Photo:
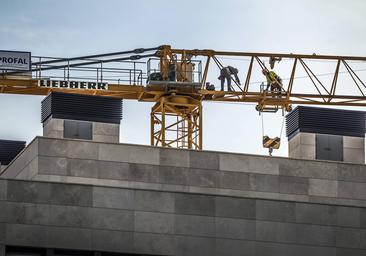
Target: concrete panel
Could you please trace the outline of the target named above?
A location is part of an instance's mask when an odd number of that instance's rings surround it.
[[[360,214],[360,220],[359,218],[360,226],[361,228],[365,228],[366,230],[366,210],[365,208],[361,208],[360,210],[359,208]],[[356,209],[358,209],[357,207]]]
[[[219,181],[219,171],[200,169],[190,169],[188,172],[188,184],[192,186],[209,187],[218,187]]]
[[[34,177],[38,172],[38,159],[36,156],[32,161],[25,166],[25,168],[15,176],[14,179],[30,180],[34,178]]]
[[[282,159],[279,162],[279,171],[280,175],[287,176],[293,176],[302,177],[315,178],[324,179],[337,180],[337,171],[338,163],[327,162],[319,161],[307,161],[291,159]]]
[[[211,169],[218,170],[219,168],[219,154],[214,152],[193,151],[189,151],[190,155],[190,161],[189,166],[192,168],[207,169]]]
[[[299,144],[295,146],[293,142],[292,144],[291,142],[292,146],[290,146],[290,142],[289,141],[288,152],[288,156],[289,158],[300,159],[301,157],[301,150],[300,150],[301,148]]]
[[[324,225],[335,225],[337,221],[337,210],[335,206],[300,203],[296,203],[296,222],[299,223],[317,224]]]
[[[162,189],[162,184],[156,183],[143,182],[137,181],[129,181],[128,183],[128,187],[130,188],[142,190],[146,190],[161,191]]]
[[[350,248],[360,248],[361,244],[361,233],[359,229],[355,229],[338,227],[337,229],[336,227],[336,245],[337,247]]]
[[[288,141],[288,146],[289,150],[292,149],[293,149],[299,146],[300,145],[300,141],[301,133],[298,133],[290,139]]]
[[[93,206],[96,207],[112,208],[123,209],[134,209],[134,198],[135,198],[133,190],[113,188],[103,187],[93,187]]]
[[[216,233],[216,237],[223,238],[227,238],[245,240],[255,240],[256,236],[256,224],[255,220],[236,219],[230,218],[220,218],[216,217],[215,220]]]
[[[365,200],[366,198],[366,187],[364,183],[348,182],[339,181],[338,184],[338,196],[342,198],[348,198]]]
[[[92,250],[101,251],[107,251],[118,252],[129,253],[134,252],[134,238],[132,232],[125,232],[109,230],[92,230]]]
[[[93,137],[92,140],[96,142],[100,142],[115,143],[119,143],[119,136],[102,135],[94,134],[93,133]]]
[[[92,201],[93,192],[91,186],[74,185],[68,184],[53,184],[50,187],[50,198],[53,204],[69,205],[84,206],[92,206],[93,202]]]
[[[6,244],[9,245],[27,246],[40,247],[44,247],[49,245],[48,241],[49,231],[49,227],[45,226],[34,225],[14,224],[6,224]]]
[[[309,187],[309,183],[308,178],[299,177],[283,176],[279,176],[279,191],[280,193],[289,194],[294,194],[307,195],[308,193]]]
[[[136,164],[130,164],[129,169],[129,180],[145,182],[149,182],[156,183],[158,182],[159,174],[159,166],[152,165]]]
[[[226,188],[242,190],[250,190],[249,174],[247,173],[233,172],[224,171],[220,171],[219,176],[219,187],[222,188]]]
[[[7,221],[7,210],[6,206],[7,202],[5,201],[0,201],[0,223],[6,223]]]
[[[120,129],[120,125],[119,124],[115,124],[96,122],[94,122],[92,123],[93,127],[93,134],[98,135],[118,136],[119,136]]]
[[[3,244],[5,244],[6,240],[6,224],[4,223],[0,223],[0,252],[0,256],[2,252],[3,253],[1,250],[3,249],[1,246]]]
[[[44,137],[53,138],[61,139],[64,138],[64,133],[63,131],[51,130],[43,130],[43,135]]]
[[[161,192],[152,191],[136,190],[135,193],[134,209],[144,211],[168,212],[174,212],[175,206],[175,197],[173,193]]]
[[[4,212],[6,216],[6,222],[14,224],[28,224],[49,225],[49,217],[50,213],[49,209],[49,205],[45,204],[17,203],[19,202],[7,202],[5,208],[5,204],[2,212]]]
[[[159,166],[159,176],[158,183],[169,184],[184,185],[188,185],[188,172],[191,171],[187,168],[178,167],[166,166]]]
[[[63,119],[53,118],[51,117],[47,119],[45,123],[43,123],[43,135],[44,137],[55,138],[63,138],[64,136],[64,121]]]
[[[59,131],[63,131],[64,129],[64,119],[52,118],[48,118],[46,122],[44,123],[43,132],[43,136],[46,136],[47,138],[47,133],[50,131],[54,130]]]
[[[174,254],[175,248],[175,240],[174,236],[168,235],[155,234],[147,233],[134,233],[134,248],[136,253],[140,253],[152,255],[176,255]]]
[[[349,181],[362,182],[366,182],[366,167],[365,165],[351,164],[339,164],[338,167],[337,172],[338,170],[338,180]]]
[[[258,220],[282,221],[287,222],[295,222],[296,218],[295,203],[289,202],[274,201],[266,200],[257,200],[256,203],[256,215]]]
[[[160,153],[159,148],[141,146],[123,145],[109,144],[99,144],[99,153],[98,160],[110,161],[125,162],[133,163],[150,164],[159,165]]]
[[[330,226],[309,225],[301,224],[297,224],[297,243],[302,244],[306,244],[322,246],[335,246],[336,239],[336,235],[335,228]]]
[[[337,212],[337,223],[335,223],[339,226],[350,227],[361,227],[361,221],[362,222],[363,222],[361,218],[365,218],[364,226],[362,226],[362,227],[366,228],[366,213],[364,209],[362,209],[354,207],[348,207],[336,206]]]
[[[78,140],[68,140],[67,143],[67,156],[68,158],[89,159],[94,160],[98,159],[98,151],[99,145],[98,143],[82,141]]]
[[[129,176],[129,164],[127,163],[118,162],[104,161],[95,161],[97,162],[98,174],[98,178],[102,179],[123,180],[127,180]]]
[[[251,174],[250,174],[249,176],[250,184],[250,190],[268,192],[274,192],[278,193],[279,191],[279,177],[274,175]]]
[[[229,171],[247,172],[267,174],[278,174],[278,163],[274,160],[259,156],[257,157],[245,155],[233,154],[220,154],[219,156],[220,170]]]
[[[0,200],[6,200],[7,196],[7,187],[8,181],[6,180],[1,180],[0,178]]]
[[[61,175],[67,175],[68,163],[68,162],[67,158],[51,157],[43,156],[39,156],[38,159],[38,173],[40,174]]]
[[[302,145],[301,143],[300,148],[300,159],[316,159],[316,148],[312,145]]]
[[[93,241],[92,238],[92,231],[87,229],[81,229],[73,227],[74,228],[56,227],[48,227],[48,241],[47,246],[53,248],[63,248],[72,249],[87,250],[91,250]]]
[[[289,157],[293,158],[302,159],[315,159],[316,157],[315,150],[316,152],[315,141],[315,134],[313,133],[299,133],[294,136],[294,137],[290,139],[288,143],[288,147]]]
[[[90,210],[92,217],[92,227],[98,229],[119,230],[128,231],[132,231],[135,229],[134,224],[134,212],[127,210],[94,208]]]
[[[5,256],[6,255],[5,246],[5,245],[0,244],[0,256]],[[1,234],[0,236],[1,237]],[[1,238],[0,239],[1,241]]]
[[[316,139],[315,138],[315,134],[313,133],[299,133],[300,137],[300,144],[305,145],[311,145],[315,146]]]
[[[298,253],[294,254],[293,255],[295,245],[293,245],[276,243],[260,242],[257,241],[255,242],[256,246],[256,256],[289,256],[298,255]]]
[[[256,215],[256,203],[255,199],[238,198],[228,197],[217,196],[215,199],[215,216],[233,218],[237,218],[254,219]]]
[[[365,146],[365,138],[359,137],[343,136],[343,144],[344,148],[348,148],[363,149]]]
[[[202,216],[188,215],[181,215],[175,214],[177,215],[174,215],[175,220],[174,221],[174,228],[175,234],[181,235],[200,236],[215,237],[215,218],[213,217]]]
[[[84,228],[92,226],[92,213],[91,208],[83,207],[72,206],[68,206],[50,205],[49,208],[49,225],[55,226],[74,227],[84,227]]]
[[[337,248],[336,251],[336,255],[339,256],[366,256],[366,250],[357,249],[341,248]]]
[[[96,178],[99,176],[98,171],[99,171],[98,166],[99,168],[97,161],[93,160],[73,159],[68,159],[68,163],[67,174],[69,176],[83,177]]]
[[[213,238],[194,237],[190,236],[175,236],[176,251],[175,251],[174,255],[181,256],[190,256],[194,255],[205,256],[211,256],[215,254],[215,241],[217,241]]]
[[[174,232],[174,215],[172,214],[165,213],[143,212],[136,211],[135,214],[135,231],[140,232],[156,233],[163,234],[173,234]]]
[[[365,162],[365,150],[364,148],[358,149],[360,148],[343,148],[343,160],[344,162],[355,163],[364,164]]]
[[[215,256],[255,256],[255,242],[253,241],[231,240],[232,239],[216,239],[215,244]]]
[[[160,165],[170,166],[183,167],[189,167],[190,157],[190,151],[185,150],[171,149],[161,148],[160,151]]]
[[[256,224],[256,240],[263,241],[275,242],[288,243],[296,243],[297,229],[297,224],[285,223],[277,222],[257,221]]]
[[[337,197],[338,181],[327,180],[319,179],[309,179],[309,195],[321,196],[326,197]]]
[[[176,193],[175,196],[175,213],[180,214],[192,214],[199,215],[214,216],[215,212],[215,198],[214,196],[202,195],[190,194]]]
[[[256,242],[256,255],[259,256],[295,256],[293,255],[300,256],[310,256],[308,255],[317,256],[335,256],[336,250],[335,248],[329,247],[311,246],[307,245],[307,246],[287,244],[272,243],[262,242]]]
[[[0,163],[0,176],[2,172],[6,169],[7,165],[1,165]]]
[[[226,154],[222,153],[224,154],[219,154],[219,164],[220,170],[227,171],[250,172],[249,171],[249,160],[247,156],[238,154]]]
[[[68,153],[68,140],[54,139],[47,138],[43,137],[37,137],[37,138],[39,145],[39,155],[45,156],[66,157]]]
[[[51,184],[48,183],[34,182],[18,181],[12,180],[8,180],[7,191],[7,197],[9,201],[28,202],[49,202],[51,198],[50,197]]]

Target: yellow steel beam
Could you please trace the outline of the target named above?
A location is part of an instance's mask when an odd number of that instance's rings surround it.
[[[216,91],[200,90],[196,93],[185,93],[185,97],[178,97],[176,103],[196,105],[196,101],[201,97],[203,101],[230,102],[255,103],[265,102],[265,105],[272,106],[285,106],[293,104],[322,105],[359,106],[366,106],[366,96],[341,95],[331,94],[322,94],[324,95],[314,94],[284,93],[279,96],[270,92],[265,93],[259,92],[226,92]],[[143,101],[157,102],[163,96],[167,93],[162,91],[147,90],[145,86],[122,85],[112,84],[108,84],[108,90],[99,90],[67,89],[59,88],[39,87],[36,79],[27,80],[19,79],[0,79],[0,93],[36,95],[46,95],[53,91],[69,93],[75,93],[89,95],[96,95]],[[332,101],[327,100],[323,102],[323,99],[332,99]]]

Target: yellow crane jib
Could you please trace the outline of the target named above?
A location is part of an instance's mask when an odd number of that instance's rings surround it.
[[[91,95],[96,95],[156,103],[151,109],[150,120],[151,145],[202,150],[203,124],[202,101],[255,104],[257,111],[264,112],[291,111],[292,105],[323,105],[361,107],[366,107],[366,78],[359,73],[365,70],[361,68],[366,62],[366,57],[358,56],[339,56],[308,54],[221,51],[206,49],[174,49],[169,45],[145,48],[93,55],[63,58],[26,55],[32,59],[26,69],[0,69],[0,93],[36,95],[46,95],[53,91]],[[225,61],[232,58],[245,61],[237,65],[242,83],[234,81],[235,87],[230,91],[220,90],[211,79],[217,80],[218,71],[230,64]],[[269,71],[282,64],[279,75],[284,78],[282,82],[276,80],[277,86],[266,85],[258,86],[255,76],[263,77],[263,70]],[[280,147],[280,138],[271,138],[263,135],[263,146],[271,151]],[[309,64],[310,61],[323,61],[334,72],[319,74],[316,68]],[[319,79],[320,74],[332,77],[325,82]],[[286,66],[279,62],[288,61]],[[263,61],[269,59],[269,66]],[[306,75],[298,76],[299,72]],[[342,75],[342,79],[337,79]]]

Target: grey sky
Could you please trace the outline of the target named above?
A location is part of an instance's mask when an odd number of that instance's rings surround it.
[[[92,0],[28,0],[0,0],[0,49],[9,50],[29,50],[34,55],[57,56],[65,57],[100,53],[169,44],[178,48],[212,48],[217,50],[242,51],[309,53],[366,56],[366,0],[308,0],[296,1],[292,0],[276,1],[265,0],[247,1],[242,0],[210,1],[187,0],[183,1],[161,0],[113,0],[96,1]],[[230,151],[258,154],[267,153],[261,147],[261,120],[252,105],[244,105],[213,103],[206,103],[204,107],[204,147],[209,150]],[[40,102],[43,97],[26,96],[0,95],[0,138],[31,140],[35,136],[41,134],[40,113]],[[121,130],[122,142],[149,144],[149,120],[150,104],[137,102],[126,101],[124,107],[124,117]],[[278,116],[265,118],[266,132],[274,136],[279,136],[282,118]],[[285,144],[275,155],[287,155],[287,149]],[[217,84],[217,79],[213,75],[208,78]]]

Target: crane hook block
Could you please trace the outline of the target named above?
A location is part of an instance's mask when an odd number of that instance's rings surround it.
[[[263,136],[263,147],[266,148],[275,149],[279,149],[280,145],[280,143],[281,139],[279,137],[271,138],[267,136]]]

